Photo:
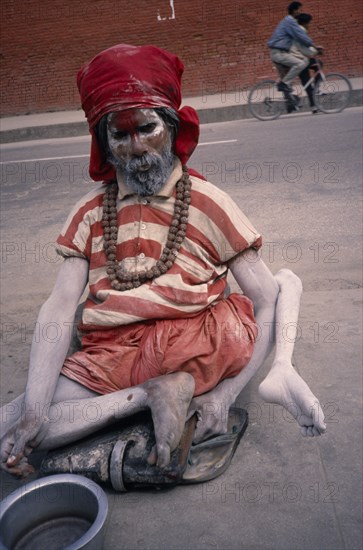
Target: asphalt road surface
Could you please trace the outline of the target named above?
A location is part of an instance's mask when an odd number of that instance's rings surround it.
[[[262,403],[255,390],[268,364],[240,395],[239,404],[248,410],[251,422],[225,475],[205,484],[176,488],[172,491],[118,495],[109,491],[110,512],[105,544],[107,550],[123,548],[177,549],[184,548],[245,549],[352,550],[361,548],[361,466],[362,452],[361,429],[361,319],[362,121],[360,108],[352,108],[336,115],[296,115],[265,123],[253,119],[202,126],[200,144],[189,164],[230,194],[264,237],[263,258],[274,274],[282,267],[289,267],[301,277],[304,287],[294,364],[320,399],[327,419],[328,431],[319,441],[300,438],[296,425],[277,408]],[[70,210],[77,200],[93,186],[87,175],[89,139],[84,137],[11,144],[2,147],[1,220],[1,308],[2,320],[1,351],[1,398],[6,403],[24,390],[30,344],[33,337],[57,341],[59,327],[48,326],[44,334],[36,324],[37,311],[51,290],[60,261],[55,252],[54,242]],[[20,483],[5,476],[1,492],[5,496]]]

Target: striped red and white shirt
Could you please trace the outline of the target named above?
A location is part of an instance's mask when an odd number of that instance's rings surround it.
[[[132,290],[118,291],[112,288],[106,272],[106,257],[103,247],[102,207],[105,185],[98,187],[83,197],[72,210],[57,241],[57,252],[65,257],[80,257],[89,261],[89,295],[83,311],[83,324],[90,328],[119,326],[150,319],[172,319],[189,317],[222,299],[226,285],[227,262],[237,254],[250,247],[258,249],[261,245],[261,237],[240,209],[227,194],[209,182],[191,176],[192,185],[188,224],[185,238],[172,267],[164,274]],[[151,268],[159,258],[165,245],[174,210],[175,194],[175,185],[182,174],[181,163],[177,160],[170,178],[156,196],[142,197],[132,193],[118,175],[119,191],[117,201],[118,221],[117,260],[128,271],[142,271]]]

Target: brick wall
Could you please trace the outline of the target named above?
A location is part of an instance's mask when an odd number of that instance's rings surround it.
[[[75,75],[80,66],[100,51],[117,43],[145,44],[151,43],[172,51],[182,58],[186,67],[183,82],[184,97],[188,96],[244,90],[261,77],[272,74],[272,67],[265,44],[276,24],[285,14],[287,0],[272,0],[265,2],[254,0],[138,0],[134,2],[122,0],[29,0],[22,2],[15,0],[2,0],[1,7],[2,32],[1,37],[1,94],[2,116],[39,112],[79,108],[79,98],[75,83]],[[328,70],[344,72],[349,76],[362,76],[362,4],[356,0],[306,0],[303,10],[314,15],[310,31],[311,36],[326,48],[325,65]]]

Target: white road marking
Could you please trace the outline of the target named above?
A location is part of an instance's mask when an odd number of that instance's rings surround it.
[[[209,145],[220,144],[236,142],[239,141],[236,139],[233,139],[229,140],[225,140],[209,142],[201,143],[198,144],[198,147],[201,146]]]
[[[69,159],[80,158],[88,157],[91,155],[87,154],[82,155],[67,156],[55,157],[38,158],[32,159],[24,159],[18,160],[4,161],[0,162],[1,165],[4,164],[18,163],[42,161],[63,160]]]
[[[0,165],[15,163],[36,162],[36,161],[41,162],[57,160],[62,160],[82,158],[89,158],[89,154],[82,154],[78,155],[67,156],[55,157],[50,157],[27,159],[19,159],[7,161],[0,161]],[[225,140],[209,142],[201,143],[198,144],[198,147],[203,146],[230,143],[237,142],[237,139],[233,139],[229,140]]]

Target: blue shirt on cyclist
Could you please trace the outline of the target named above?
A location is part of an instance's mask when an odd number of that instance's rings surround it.
[[[270,48],[274,48],[289,51],[294,41],[301,42],[304,46],[309,47],[313,45],[313,42],[304,29],[303,30],[292,15],[287,15],[278,25],[274,31],[270,39],[267,43]]]

